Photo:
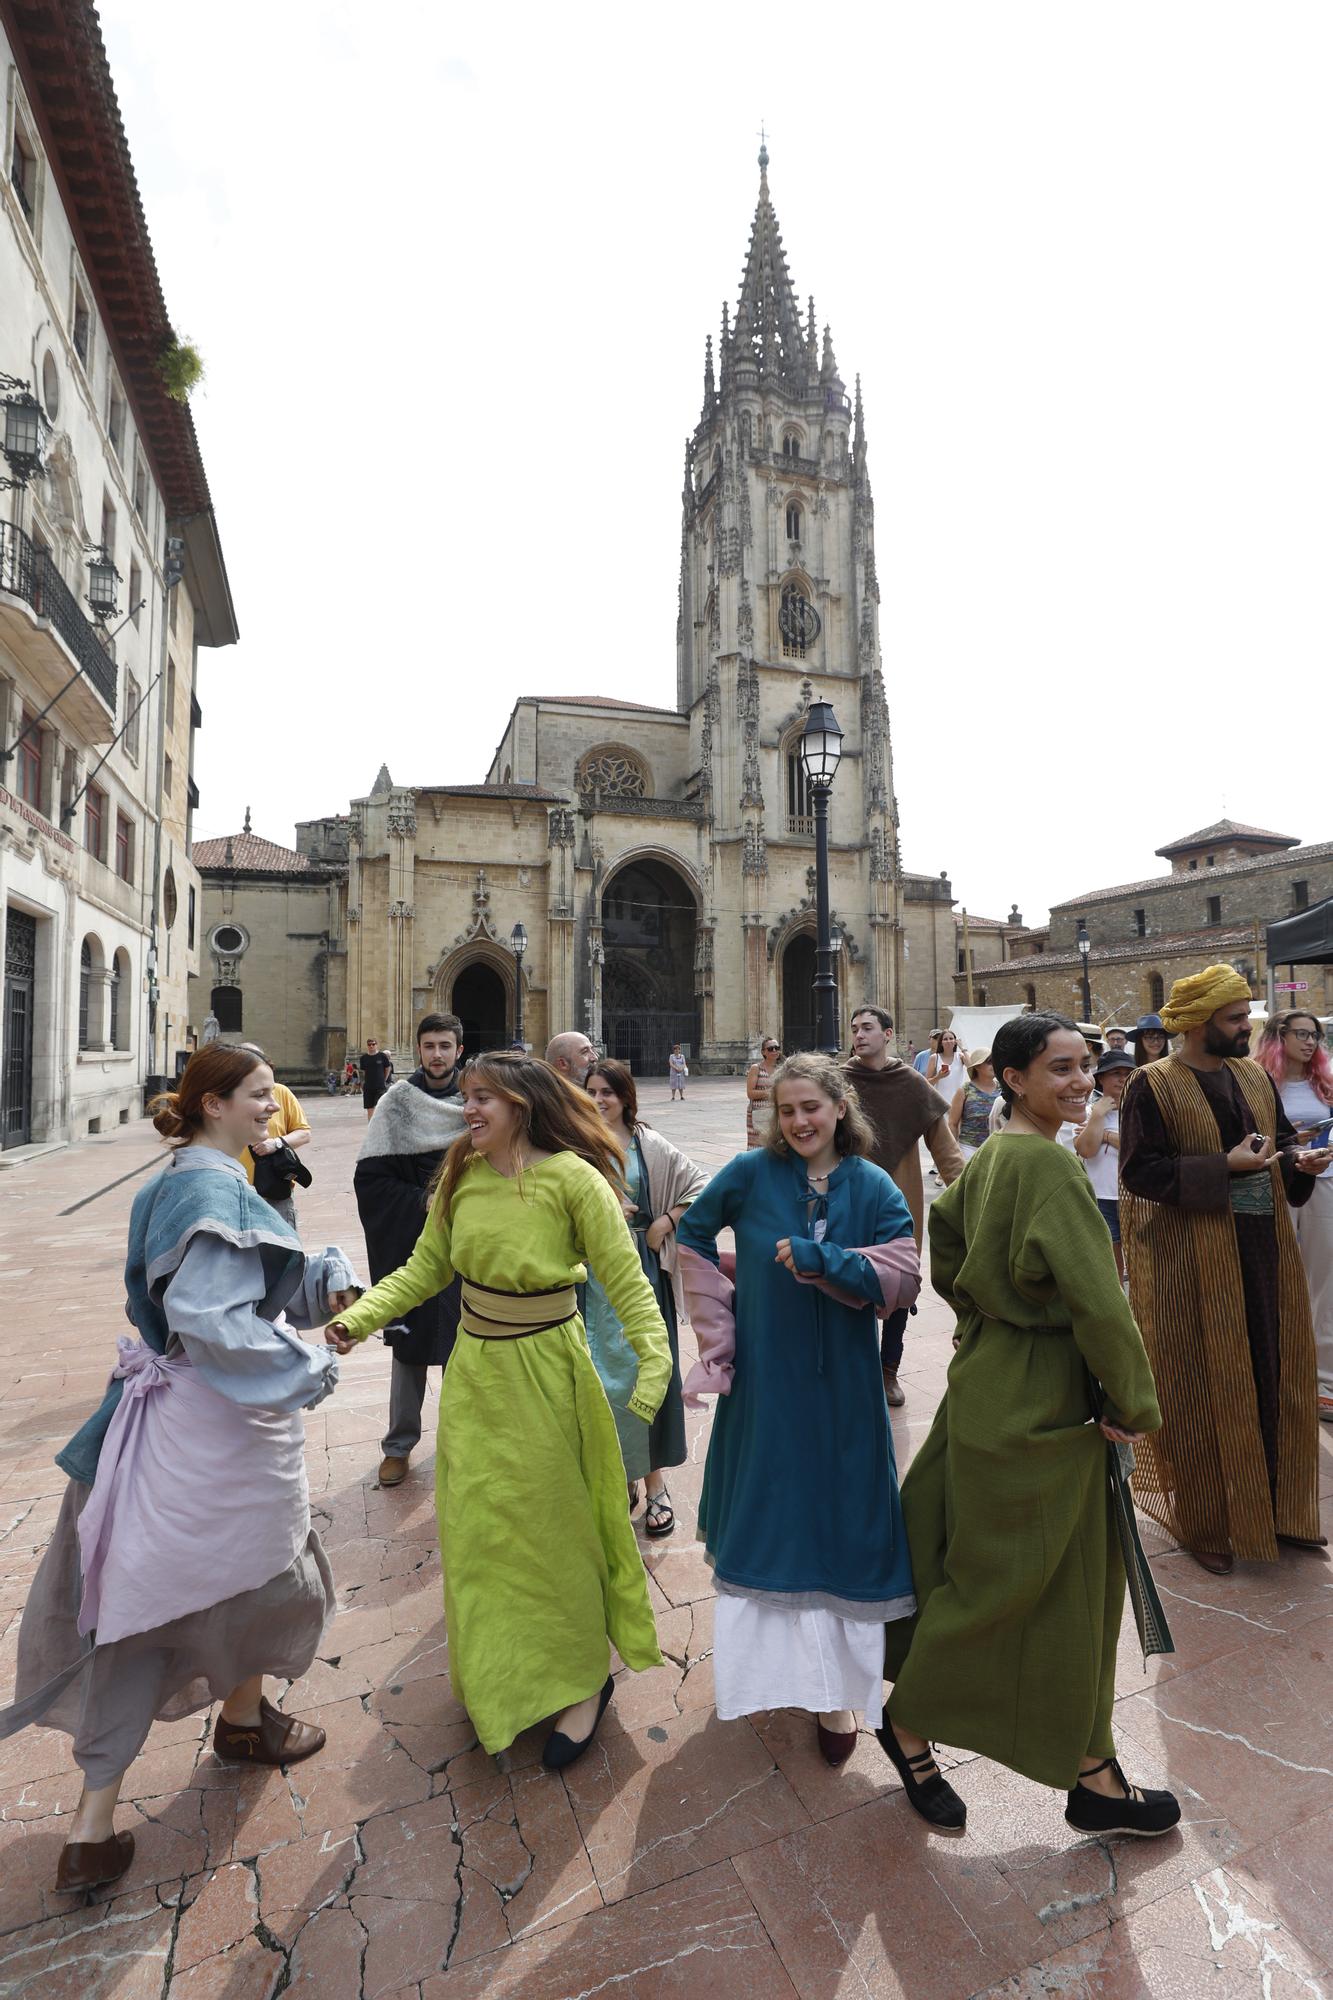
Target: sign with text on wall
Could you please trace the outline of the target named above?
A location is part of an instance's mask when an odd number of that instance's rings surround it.
[[[1308,981],[1302,980],[1301,981],[1275,982],[1275,991],[1284,992],[1303,992],[1308,990]]]

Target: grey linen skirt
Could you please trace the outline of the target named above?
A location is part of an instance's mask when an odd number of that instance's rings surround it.
[[[77,1630],[81,1588],[77,1521],[92,1488],[70,1481],[51,1540],[33,1582],[19,1628],[15,1699],[0,1711],[0,1739],[36,1722],[73,1737],[73,1756],[91,1789],[113,1782],[136,1758],[155,1719],[173,1720],[207,1707],[259,1673],[293,1680],[308,1670],[336,1604],[332,1572],[314,1528],[289,1567],[258,1587],[166,1624],[100,1647]]]

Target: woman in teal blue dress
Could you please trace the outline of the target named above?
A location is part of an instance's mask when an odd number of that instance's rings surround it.
[[[686,1397],[718,1393],[698,1519],[718,1591],[714,1647],[717,1712],[723,1719],[787,1705],[815,1712],[820,1746],[829,1763],[843,1763],[856,1744],[856,1711],[877,1727],[883,1695],[883,1623],[909,1614],[915,1603],[880,1361],[877,1317],[911,1303],[920,1283],[910,1210],[889,1176],[865,1158],[871,1129],[840,1069],[823,1056],[787,1058],[774,1074],[772,1133],[764,1148],[735,1156],[688,1209],[677,1230],[681,1273],[701,1359],[684,1384]],[[736,1237],[735,1293],[719,1267],[716,1235],[729,1226]]]

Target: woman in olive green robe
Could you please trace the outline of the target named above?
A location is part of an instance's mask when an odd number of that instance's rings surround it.
[[[1002,1073],[1001,1036],[1022,1030],[1019,1068],[1008,1066],[1011,1118],[929,1211],[931,1282],[957,1314],[957,1348],[934,1426],[903,1482],[902,1497],[919,1609],[914,1619],[887,1626],[886,1671],[895,1682],[888,1713],[901,1732],[979,1752],[1041,1783],[1072,1790],[1094,1761],[1114,1758],[1111,1728],[1116,1648],[1125,1594],[1125,1573],[1109,1497],[1108,1438],[1158,1429],[1161,1419],[1145,1350],[1117,1278],[1109,1235],[1079,1159],[1053,1140],[1062,1119],[1081,1121],[1091,1087],[1082,1040],[1061,1017],[1026,1016],[999,1031],[994,1066]],[[1040,1063],[1051,1071],[1039,1085],[1031,1044],[1043,1021],[1060,1022]],[[1105,1433],[1094,1419],[1089,1374],[1103,1386]]]

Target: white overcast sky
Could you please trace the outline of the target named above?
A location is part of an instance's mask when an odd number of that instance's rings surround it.
[[[397,783],[479,781],[517,694],[590,692],[672,704],[682,444],[699,411],[703,341],[737,288],[757,190],[757,128],[768,122],[773,195],[797,288],[831,324],[842,375],[862,374],[876,503],[883,646],[906,866],[950,873],[960,901],[996,916],[1016,900],[1029,921],[1080,889],[1159,872],[1153,848],[1224,813],[1314,840],[1329,836],[1327,736],[1333,289],[1329,253],[1331,11],[1326,4],[1019,4],[613,7],[362,5],[310,0],[101,0],[103,24],[170,312],[203,349],[209,379],[193,402],[243,634],[237,649],[202,656],[199,835],[233,831],[250,803],[256,831],[290,842],[295,819],[347,808],[386,760]]]

